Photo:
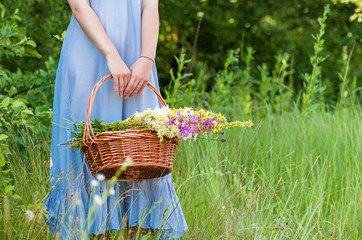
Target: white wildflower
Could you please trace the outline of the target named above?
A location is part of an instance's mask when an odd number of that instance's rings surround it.
[[[94,178],[91,182],[91,186],[93,187],[97,187],[99,184],[100,183],[96,180]]]
[[[109,194],[111,195],[115,195],[115,189],[113,187],[109,189]]]
[[[105,176],[102,174],[97,174],[96,178],[100,181],[101,181],[105,180]]]
[[[182,110],[182,115],[187,116],[192,114],[195,112],[191,109],[193,108],[187,107]]]
[[[159,138],[162,141],[165,136],[170,138],[179,137],[180,133],[178,127],[173,125],[169,125],[169,116],[175,115],[169,107],[164,107],[160,108],[156,107],[154,110],[148,109],[140,113],[138,113],[134,114],[134,120],[138,122],[142,122],[144,126],[148,129],[156,131]]]
[[[26,210],[25,212],[26,218],[29,222],[30,221],[34,219],[35,215],[33,211],[31,210]]]
[[[97,205],[101,206],[102,204],[102,199],[100,195],[94,195],[93,200],[95,205]]]

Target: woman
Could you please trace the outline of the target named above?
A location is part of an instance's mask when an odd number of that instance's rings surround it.
[[[109,186],[106,181],[92,177],[83,153],[75,149],[70,150],[64,145],[59,145],[72,137],[69,131],[60,126],[65,119],[77,122],[86,120],[87,101],[93,87],[100,78],[111,73],[114,79],[104,83],[97,93],[94,102],[91,119],[97,118],[109,123],[126,119],[135,112],[150,108],[161,107],[156,95],[149,88],[145,88],[148,80],[159,90],[156,66],[154,62],[159,31],[158,0],[68,0],[73,14],[64,39],[56,77],[53,107],[53,119],[50,170],[50,178],[52,189],[44,204],[48,208],[46,220],[55,236],[65,239],[89,238],[90,234],[100,235],[110,230],[115,231],[126,227],[132,229],[132,239],[140,226],[142,232],[150,231],[159,234],[161,239],[180,238],[188,228],[173,186],[171,174],[155,179],[132,182],[117,182],[114,193],[101,206],[95,207],[93,195],[101,196]]]

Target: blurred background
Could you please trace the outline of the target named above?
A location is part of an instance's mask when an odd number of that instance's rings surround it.
[[[321,82],[329,88],[325,93],[327,102],[332,104],[336,102],[340,93],[340,80],[338,74],[345,67],[348,55],[352,54],[349,60],[349,78],[357,78],[357,88],[361,87],[362,65],[362,0],[292,0],[288,1],[268,0],[195,0],[165,0],[160,2],[160,34],[157,55],[157,64],[161,85],[166,86],[170,81],[169,68],[177,69],[177,64],[173,56],[179,57],[183,52],[186,59],[193,59],[192,63],[187,64],[185,71],[197,75],[204,71],[203,81],[207,90],[213,87],[217,73],[223,68],[229,49],[238,50],[239,59],[236,66],[245,67],[248,47],[252,52],[250,75],[252,81],[261,81],[260,68],[269,68],[271,73],[275,66],[283,61],[287,64],[286,69],[285,84],[292,88],[294,99],[303,88],[303,73],[311,71],[310,56],[313,52],[314,41],[311,35],[317,33],[319,26],[317,19],[323,15],[324,6],[330,4],[330,13],[326,23],[324,48],[321,54],[327,58],[323,64],[321,72]],[[0,63],[1,67],[0,86],[0,97],[7,94],[11,87],[16,87],[11,92],[20,95],[28,92],[30,88],[39,88],[51,86],[54,81],[54,73],[60,53],[61,43],[54,35],[61,36],[66,29],[70,19],[71,12],[66,2],[53,0],[40,0],[14,1],[4,0],[1,4]],[[31,87],[24,83],[8,84],[5,76],[19,71],[28,78],[39,78],[41,68],[49,75],[39,83],[39,79]],[[50,106],[51,95],[50,91],[44,102]],[[250,88],[256,88],[257,84],[253,84]]]

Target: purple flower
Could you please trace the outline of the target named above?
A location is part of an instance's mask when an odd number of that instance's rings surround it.
[[[177,115],[177,119],[180,120],[182,119],[182,115],[178,110]]]

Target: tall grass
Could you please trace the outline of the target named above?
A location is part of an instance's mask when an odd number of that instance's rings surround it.
[[[226,142],[201,139],[197,141],[183,142],[177,150],[174,168],[174,183],[190,229],[183,239],[361,239],[360,223],[361,169],[360,161],[362,154],[361,143],[362,127],[360,123],[361,111],[349,111],[343,114],[334,114],[327,112],[314,112],[308,121],[303,120],[299,112],[286,113],[282,115],[271,115],[264,118],[256,116],[253,120],[256,125],[254,129],[225,132]],[[10,147],[14,151],[9,166],[12,170],[16,191],[23,199],[10,201],[10,224],[5,225],[4,211],[0,211],[0,238],[5,240],[10,228],[12,239],[50,239],[50,232],[42,219],[40,206],[49,189],[48,179],[49,149],[49,134],[41,136],[23,132],[24,141],[31,147],[18,153],[15,145]],[[32,220],[26,220],[25,209],[33,210],[36,217]],[[113,233],[114,239],[120,239],[117,233]],[[1,201],[1,207],[5,204],[4,197]]]
[[[264,119],[253,119],[257,125],[253,131],[234,131],[227,134],[227,143],[204,141],[196,143],[185,143],[181,145],[176,163],[176,169],[182,172],[176,179],[176,186],[180,189],[181,202],[186,203],[184,207],[191,229],[185,239],[360,239],[360,223],[361,165],[360,161],[362,154],[360,134],[362,133],[362,128],[358,120],[362,114],[358,111],[338,116],[325,112],[314,113],[309,122],[304,121],[299,113],[289,113],[278,116],[269,116]]]

